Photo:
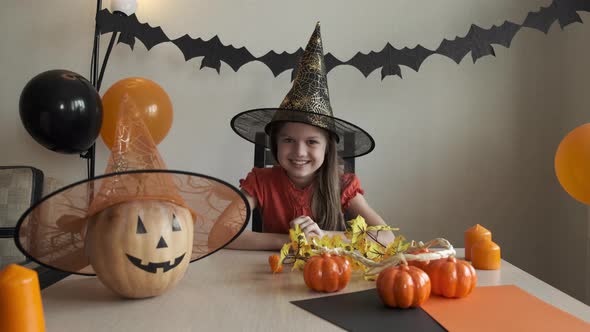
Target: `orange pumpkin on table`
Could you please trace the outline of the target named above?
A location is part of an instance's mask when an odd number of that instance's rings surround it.
[[[414,266],[423,270],[425,272],[430,262],[430,260],[423,261],[415,260],[407,261],[407,265]],[[421,248],[407,253],[410,254],[416,255],[420,254],[425,253],[430,253],[430,250],[427,248]]]
[[[430,297],[431,287],[431,282],[429,277],[424,271],[419,268],[403,264],[401,265],[387,268],[379,273],[376,283],[377,290],[380,297],[384,304],[390,307],[402,308],[417,307],[424,303]]]
[[[445,259],[441,259],[431,262],[427,269],[427,274],[429,275],[432,285],[432,293],[449,298],[460,298],[469,295],[475,287],[477,282],[477,276],[475,270],[471,264],[463,260],[459,260],[454,257],[449,257]]]
[[[313,256],[305,263],[303,272],[306,285],[311,289],[320,292],[335,292],[345,288],[350,279],[352,271],[349,260],[341,256],[327,254],[323,254],[319,256]]]
[[[268,258],[268,260],[270,267],[272,273],[279,273],[283,271],[283,266],[281,265],[279,265],[280,257],[279,255],[270,255]]]

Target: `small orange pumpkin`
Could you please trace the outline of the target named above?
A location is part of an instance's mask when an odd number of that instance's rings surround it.
[[[431,290],[431,281],[427,274],[422,270],[414,266],[410,266],[404,264],[387,268],[379,273],[376,283],[377,290],[380,297],[384,304],[390,307],[401,308],[417,307],[424,303],[429,298]]]
[[[425,261],[412,260],[407,262],[408,265],[417,267],[425,271],[430,262],[429,260]],[[417,255],[423,253],[428,253],[430,252],[428,248],[421,248],[407,253]]]
[[[432,285],[432,291],[434,294],[441,295],[448,298],[460,298],[469,295],[475,287],[477,282],[477,275],[475,269],[467,261],[459,260],[454,257],[449,257],[449,258],[432,261],[427,268],[427,272],[430,278]]]
[[[326,254],[321,254],[323,255],[311,257],[304,265],[304,280],[307,286],[311,289],[320,292],[335,292],[344,288],[348,283],[350,279],[352,271],[349,260],[341,256]]]
[[[279,255],[270,255],[268,258],[268,260],[270,267],[272,273],[279,273],[283,271],[283,265],[279,265],[280,257]]]

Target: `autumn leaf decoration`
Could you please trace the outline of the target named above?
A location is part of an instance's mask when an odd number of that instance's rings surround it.
[[[399,264],[407,260],[431,260],[455,255],[455,251],[450,243],[444,239],[435,239],[425,243],[413,241],[409,242],[401,235],[396,235],[395,240],[387,245],[382,244],[377,240],[379,232],[386,231],[398,231],[399,229],[387,225],[375,226],[368,226],[362,216],[358,216],[348,222],[349,227],[345,233],[346,240],[337,235],[332,237],[327,235],[321,238],[312,238],[310,244],[299,226],[289,231],[290,243],[286,243],[281,249],[277,267],[282,267],[282,264],[293,264],[292,270],[302,270],[305,263],[310,257],[324,253],[346,256],[350,258],[353,270],[361,271],[365,279],[374,280],[380,271],[386,267]],[[417,249],[433,247],[438,245],[443,249],[426,253],[416,254],[409,254]]]

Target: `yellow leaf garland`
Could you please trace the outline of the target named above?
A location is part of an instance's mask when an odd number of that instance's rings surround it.
[[[356,218],[349,221],[350,229],[350,240],[353,245],[353,246],[358,243],[363,241],[365,238],[367,229],[367,225],[363,217],[359,215]]]
[[[385,248],[381,245],[375,242],[371,241],[366,241],[365,246],[365,257],[375,261],[380,261],[385,255]]]
[[[375,234],[381,231],[395,231],[399,229],[385,225],[377,226],[368,226],[364,218],[360,215],[355,218],[348,221],[349,227],[345,234],[346,239],[339,235],[330,236],[326,235],[321,238],[313,238],[310,243],[303,232],[298,225],[289,231],[290,243],[285,244],[282,248],[280,254],[280,264],[293,264],[293,270],[301,270],[308,259],[313,256],[318,255],[327,250],[337,250],[350,257],[352,253],[357,253],[374,262],[378,262],[403,250],[408,248],[410,244],[406,242],[404,236],[397,236],[394,241],[387,246],[385,246],[377,241]],[[350,258],[352,269],[366,272],[368,268],[363,262]]]
[[[446,239],[437,238],[425,243],[413,241],[409,242],[401,235],[396,235],[393,241],[386,245],[378,241],[379,231],[397,231],[400,229],[385,225],[369,226],[361,215],[347,222],[350,227],[344,232],[345,239],[339,234],[332,236],[326,235],[321,238],[315,237],[308,240],[298,225],[289,231],[290,243],[285,244],[281,249],[279,264],[293,264],[292,270],[303,270],[305,263],[310,257],[324,253],[345,256],[351,263],[353,271],[362,271],[364,280],[375,280],[379,272],[385,267],[406,262],[406,255],[411,259],[417,259],[413,252],[417,249],[425,247],[439,246],[445,249],[420,255],[432,257],[428,259],[437,259],[455,255],[456,253],[453,247]]]

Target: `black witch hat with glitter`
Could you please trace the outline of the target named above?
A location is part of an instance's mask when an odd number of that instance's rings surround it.
[[[369,153],[374,149],[375,143],[373,139],[366,131],[351,123],[334,117],[330,103],[322,41],[320,31],[320,23],[318,22],[301,58],[292,87],[278,108],[265,108],[250,110],[237,114],[231,121],[231,127],[241,137],[256,144],[256,134],[263,131],[270,135],[270,128],[275,124],[281,122],[297,122],[309,124],[329,131],[334,134],[338,143],[338,150],[341,157],[346,158],[358,157]],[[344,150],[344,140],[347,140],[347,148]]]

